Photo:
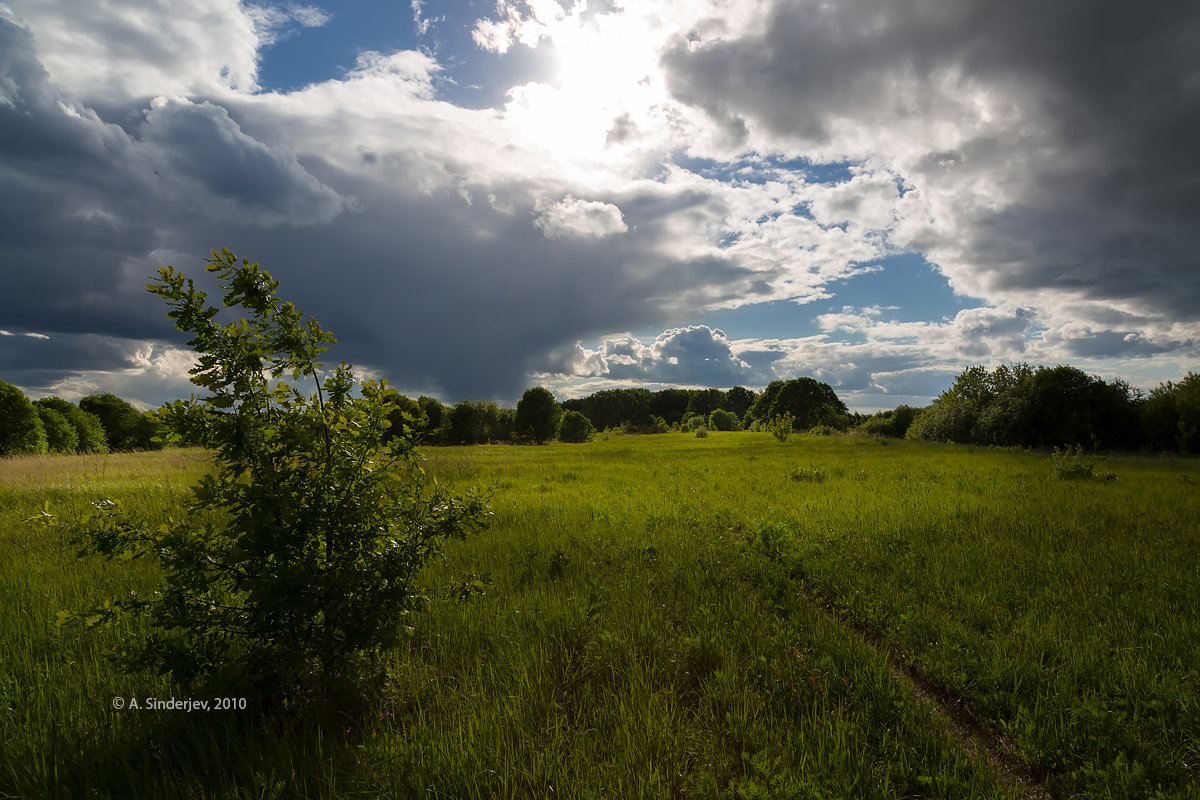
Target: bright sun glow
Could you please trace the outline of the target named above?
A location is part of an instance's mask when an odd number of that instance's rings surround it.
[[[558,66],[548,83],[533,83],[513,88],[505,113],[519,137],[558,158],[586,165],[623,158],[629,147],[656,139],[663,133],[661,117],[654,110],[667,100],[657,65],[662,35],[638,17],[601,14],[584,21],[580,14],[569,14],[547,22],[539,17],[522,21],[527,25],[538,25],[542,47],[554,47]],[[516,37],[524,36],[524,30],[515,30]]]

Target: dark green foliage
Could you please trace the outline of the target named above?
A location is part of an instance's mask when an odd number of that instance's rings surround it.
[[[500,411],[495,403],[483,401],[461,401],[452,407],[447,415],[445,438],[448,444],[483,444],[498,440],[500,431]]]
[[[141,413],[128,402],[110,393],[103,393],[80,398],[79,407],[84,411],[95,415],[99,420],[105,432],[106,442],[110,450],[121,451],[140,449],[146,438],[144,425]]]
[[[516,435],[515,431],[516,427],[516,410],[508,408],[498,408],[491,428],[492,440],[499,442],[512,442]]]
[[[451,497],[425,478],[410,439],[402,433],[384,445],[390,410],[385,382],[356,381],[348,364],[323,372],[318,357],[335,338],[276,294],[278,283],[257,265],[225,251],[213,253],[208,270],[217,274],[225,307],[246,314],[222,325],[201,291],[172,268],[163,268],[150,290],[167,301],[173,319],[199,357],[191,380],[209,395],[163,408],[162,415],[176,434],[199,441],[213,453],[214,471],[199,482],[182,516],[157,527],[107,501],[82,529],[87,549],[112,557],[150,556],[161,563],[166,580],[152,596],[121,598],[99,616],[128,611],[148,614],[154,631],[126,654],[133,667],[151,667],[187,686],[253,695],[259,704],[353,697],[377,675],[379,653],[396,645],[405,616],[421,606],[413,578],[447,538],[460,538],[483,523],[488,512],[479,497]],[[316,394],[304,394],[285,378],[312,380]]]
[[[518,437],[539,444],[545,444],[556,437],[562,417],[562,409],[554,395],[548,390],[542,387],[533,387],[526,390],[516,407],[515,432]]]
[[[46,405],[34,404],[45,431],[49,451],[56,453],[72,453],[77,450],[79,441],[75,428],[62,413]]]
[[[725,394],[725,400],[722,408],[734,414],[740,419],[746,419],[747,413],[752,406],[757,396],[755,392],[744,387],[737,386],[728,390]]]
[[[44,454],[48,451],[47,436],[37,409],[16,386],[0,381],[0,455]]]
[[[564,407],[583,412],[598,430],[613,428],[620,428],[629,423],[635,426],[646,426],[651,424],[651,392],[644,388],[604,390],[579,400],[570,401]]]
[[[559,436],[561,441],[571,443],[581,443],[589,441],[595,435],[595,429],[585,415],[578,411],[566,410],[563,414],[560,427]]]
[[[435,437],[438,431],[446,425],[449,409],[435,398],[423,395],[418,398],[418,403],[425,425],[424,429],[428,436]]]
[[[47,397],[34,401],[36,405],[51,409],[61,414],[75,429],[77,439],[76,450],[81,453],[104,453],[109,451],[104,429],[98,417],[81,409],[68,401],[57,397]]]
[[[708,422],[704,416],[697,414],[687,415],[682,421],[681,424],[682,429],[686,431],[696,431],[707,428]]]
[[[713,430],[722,431],[730,431],[737,430],[739,426],[739,421],[737,416],[731,412],[721,409],[715,409],[708,414],[708,427]]]
[[[389,407],[387,415],[389,426],[384,435],[385,443],[397,438],[411,439],[417,431],[424,429],[426,422],[420,404],[416,401],[392,389],[383,392],[382,398]]]
[[[1138,437],[1138,412],[1134,394],[1123,381],[1109,383],[1069,366],[1032,368],[1022,364],[990,371],[978,366],[968,368],[956,378],[955,383],[915,419],[907,434],[910,438],[1016,446],[1044,447],[1082,443],[1113,447],[1128,447],[1136,444]]]
[[[709,413],[719,409],[729,411],[742,420],[756,398],[756,393],[743,387],[735,387],[726,392],[716,389],[665,389],[655,392],[639,388],[604,390],[583,398],[570,399],[561,403],[564,409],[582,412],[597,429],[617,428],[632,432],[653,432],[657,427],[654,417],[661,417],[670,429],[676,426],[687,429],[687,419],[698,416],[707,423]]]
[[[1167,382],[1152,390],[1142,405],[1141,414],[1146,444],[1156,450],[1176,450],[1186,453],[1200,452],[1200,374],[1190,372],[1179,383]]]
[[[898,438],[904,438],[919,410],[906,405],[902,405],[892,410],[880,412],[866,419],[857,426],[858,432],[879,436],[884,436]]]
[[[693,390],[672,388],[657,391],[652,394],[650,401],[650,412],[654,415],[663,417],[670,425],[679,424],[686,414]]]
[[[829,425],[840,429],[849,426],[848,409],[829,385],[808,377],[784,381],[772,381],[754,402],[749,412],[750,418],[765,421],[772,420],[786,414],[791,414],[796,429],[806,430],[816,425]]]
[[[141,412],[133,435],[133,449],[142,450],[161,450],[164,445],[162,438],[167,432],[161,425],[157,414],[153,411]]]
[[[979,415],[975,405],[969,402],[942,396],[931,405],[918,413],[906,433],[907,438],[937,441],[960,442],[972,441],[973,432],[978,422]]]
[[[724,407],[726,397],[724,392],[714,388],[698,390],[692,391],[686,410],[688,414],[698,414],[707,418],[712,411]]]

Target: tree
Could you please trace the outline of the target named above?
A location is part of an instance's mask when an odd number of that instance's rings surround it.
[[[55,410],[64,416],[75,429],[77,437],[77,451],[81,453],[108,453],[108,447],[104,429],[98,417],[81,409],[68,401],[57,397],[45,397],[35,401],[35,405]]]
[[[972,433],[978,421],[978,413],[974,405],[967,401],[950,397],[939,397],[933,404],[919,411],[914,418],[906,433],[906,438],[938,441],[965,442],[972,441]]]
[[[1200,374],[1190,372],[1179,383],[1167,382],[1151,390],[1141,409],[1142,421],[1148,445],[1159,450],[1178,449],[1181,453],[1200,452]]]
[[[747,419],[747,413],[752,406],[757,396],[752,390],[739,386],[734,386],[725,393],[725,400],[722,408],[735,414],[738,418],[743,420]]]
[[[904,438],[919,410],[906,405],[901,405],[892,410],[880,412],[866,419],[857,426],[858,431],[868,434],[898,438]]]
[[[49,452],[58,453],[72,453],[76,452],[79,440],[75,428],[62,413],[52,408],[34,403],[46,434]]]
[[[460,401],[451,408],[447,416],[448,423],[446,436],[449,443],[462,445],[487,443],[491,440],[492,422],[498,415],[498,410],[495,405],[480,401]]]
[[[686,414],[698,414],[707,418],[712,411],[724,407],[726,396],[724,392],[714,388],[692,391],[686,410]]]
[[[581,443],[589,441],[595,433],[595,429],[585,415],[578,411],[566,410],[563,414],[560,427],[559,437],[562,442]]]
[[[398,437],[411,438],[414,432],[422,429],[425,424],[421,407],[418,401],[409,398],[393,389],[388,389],[382,395],[382,399],[389,407],[387,415],[389,424],[388,430],[384,433],[384,439],[388,442]]]
[[[552,392],[539,386],[535,386],[526,390],[517,403],[517,415],[515,432],[518,436],[543,445],[558,435],[558,427],[562,419],[562,410]]]
[[[753,420],[770,421],[785,414],[791,414],[797,429],[805,430],[823,424],[845,428],[850,420],[841,418],[848,413],[848,409],[829,385],[806,376],[791,380],[771,382],[755,401],[749,412]]]
[[[479,496],[452,497],[426,478],[410,437],[398,436],[385,446],[389,407],[385,381],[357,381],[346,363],[326,372],[317,358],[335,338],[277,294],[278,283],[256,263],[214,250],[207,270],[216,273],[226,308],[244,314],[223,325],[203,292],[169,266],[149,289],[166,301],[177,328],[192,335],[189,344],[199,356],[191,380],[209,394],[166,407],[162,414],[174,435],[194,436],[213,452],[214,471],[200,480],[183,514],[158,526],[105,500],[81,530],[90,550],[112,557],[152,557],[162,563],[165,583],[149,597],[125,597],[87,615],[63,614],[63,620],[108,619],[121,612],[148,613],[153,631],[127,653],[130,666],[170,673],[179,683],[209,691],[252,693],[261,702],[350,698],[380,673],[378,655],[397,644],[403,619],[421,606],[414,577],[447,538],[459,538],[484,524],[488,511]],[[312,380],[315,392],[307,395],[288,381]]]
[[[708,426],[711,430],[722,431],[732,431],[738,429],[738,419],[736,415],[723,409],[715,409],[708,415]]]
[[[768,422],[768,428],[779,442],[786,442],[795,427],[795,421],[790,413],[784,413],[783,415],[771,418]]]
[[[83,411],[93,414],[99,419],[104,430],[107,444],[110,450],[119,451],[136,449],[140,444],[143,424],[141,414],[128,402],[110,393],[101,393],[80,398],[79,406]]]
[[[48,450],[47,438],[42,421],[36,408],[16,386],[0,380],[0,455],[45,454]]]

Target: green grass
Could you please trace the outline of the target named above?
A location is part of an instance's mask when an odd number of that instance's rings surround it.
[[[1200,498],[1200,463],[1112,456],[1104,466],[1116,480],[1060,480],[1046,456],[882,440],[717,432],[702,440],[690,435],[624,436],[582,445],[429,449],[428,469],[453,488],[494,487],[492,530],[451,548],[422,578],[430,607],[413,619],[381,704],[364,716],[283,724],[242,713],[114,712],[111,697],[188,697],[159,676],[120,674],[103,654],[141,631],[136,623],[99,634],[55,627],[54,616],[157,581],[154,565],[77,559],[59,532],[22,523],[46,504],[66,519],[106,495],[162,516],[204,468],[197,452],[0,460],[0,648],[0,797],[379,797],[1018,797],[1021,790],[953,739],[867,640],[893,647],[1004,737],[1059,797],[1200,797]],[[465,573],[487,574],[486,592],[456,600]]]

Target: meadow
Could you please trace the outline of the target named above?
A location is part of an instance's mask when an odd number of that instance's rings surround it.
[[[26,522],[46,508],[68,521],[108,497],[163,518],[206,467],[201,451],[0,459],[0,796],[148,798],[391,797],[1018,798],[1023,797],[1196,798],[1200,788],[1200,461],[1113,455],[1103,464],[1114,480],[1061,480],[1045,454],[846,436],[794,436],[781,444],[766,433],[716,433],[616,436],[579,445],[428,448],[425,468],[450,487],[491,489],[495,520],[489,531],[453,546],[421,578],[429,606],[411,618],[379,703],[365,712],[307,720],[263,719],[249,697],[244,708],[204,711],[114,709],[114,701],[192,697],[161,676],[122,674],[105,654],[144,632],[135,620],[101,632],[57,625],[57,612],[93,606],[132,588],[151,592],[160,575],[152,564],[79,557],[62,529]]]

